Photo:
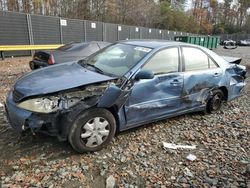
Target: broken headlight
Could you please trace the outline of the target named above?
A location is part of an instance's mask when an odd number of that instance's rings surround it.
[[[49,113],[54,112],[58,110],[59,98],[57,97],[44,97],[40,98],[30,99],[20,103],[18,106],[19,107],[30,111],[42,113]]]
[[[62,94],[59,94],[55,96],[51,96],[43,97],[39,98],[29,99],[20,103],[18,107],[31,111],[41,113],[49,113],[54,112],[61,109],[68,109],[75,105],[80,101],[90,97],[102,95],[105,90],[107,87],[107,83],[105,83],[95,86],[89,86],[87,87],[83,90],[78,90],[69,92],[69,91]]]

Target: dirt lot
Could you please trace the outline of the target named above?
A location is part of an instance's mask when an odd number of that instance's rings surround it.
[[[248,78],[248,83],[244,96],[224,106],[222,110],[216,114],[204,116],[198,113],[185,115],[148,125],[117,135],[111,145],[99,152],[80,155],[75,153],[67,142],[59,142],[54,138],[43,135],[32,136],[28,135],[21,137],[12,130],[6,120],[4,109],[0,106],[0,171],[2,187],[82,187],[105,187],[106,184],[110,185],[115,182],[117,187],[224,187],[250,187],[250,138],[250,89],[249,85],[250,79]],[[8,92],[17,78],[29,71],[28,63],[30,57],[7,59],[0,62],[0,103],[3,103]],[[222,55],[243,57],[243,64],[250,67],[250,48],[246,47],[233,50],[218,49],[215,51]],[[162,141],[179,144],[197,145],[195,150],[163,150]],[[189,153],[195,155],[197,159],[189,162],[186,157]]]

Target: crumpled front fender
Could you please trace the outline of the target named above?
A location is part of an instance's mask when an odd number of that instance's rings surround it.
[[[115,105],[119,110],[121,106],[125,103],[129,96],[132,90],[123,90],[115,85],[113,84],[111,84],[104,94],[101,97],[98,102],[97,107],[105,108],[109,108]]]

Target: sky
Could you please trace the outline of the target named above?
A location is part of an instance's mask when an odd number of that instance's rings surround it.
[[[190,9],[192,2],[192,0],[187,0],[187,5],[185,9],[187,10]],[[225,1],[223,0],[218,0],[219,3],[223,3]],[[235,1],[237,0],[233,0]]]

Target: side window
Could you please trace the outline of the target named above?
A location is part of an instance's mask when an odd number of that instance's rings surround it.
[[[203,70],[205,70],[209,68],[208,56],[202,51],[196,48],[187,47],[183,47],[182,49],[184,57],[185,67],[185,71]]]
[[[209,58],[209,67],[210,69],[215,68],[219,67],[218,66],[216,63],[215,64],[213,60]]]
[[[155,74],[162,74],[174,72],[178,72],[178,68],[179,58],[178,48],[170,48],[161,51],[155,54],[147,63],[143,68],[145,70],[150,70]]]

